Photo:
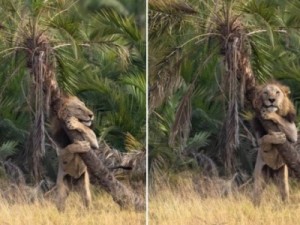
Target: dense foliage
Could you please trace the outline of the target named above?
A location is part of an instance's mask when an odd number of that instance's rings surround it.
[[[252,175],[257,149],[257,145],[251,127],[252,110],[246,98],[247,85],[255,80],[256,84],[272,79],[277,79],[291,88],[292,98],[299,111],[300,84],[299,37],[300,6],[298,1],[242,0],[211,1],[149,0],[149,7],[149,97],[150,116],[149,121],[149,135],[150,175],[166,171],[180,171],[188,168],[203,169],[205,164],[216,164],[221,175],[229,175],[238,171]],[[249,73],[245,72],[248,68],[252,69]]]
[[[94,129],[98,137],[121,151],[127,151],[134,147],[144,145],[145,141],[146,113],[146,83],[145,70],[146,66],[145,25],[145,2],[141,0],[115,1],[96,0],[82,1],[74,0],[70,1],[56,0],[47,1],[39,0],[0,0],[1,21],[0,34],[0,123],[0,156],[2,161],[9,158],[18,164],[29,175],[30,166],[27,159],[32,157],[29,144],[30,134],[36,112],[30,98],[34,94],[32,87],[32,68],[30,56],[33,50],[30,40],[43,37],[50,45],[50,57],[52,61],[48,66],[50,70],[54,70],[59,86],[64,92],[79,96],[95,114]],[[45,174],[55,177],[56,169],[56,154],[49,137],[48,129],[46,129],[45,141],[46,149],[44,158],[45,164]],[[45,118],[47,128],[50,122]]]

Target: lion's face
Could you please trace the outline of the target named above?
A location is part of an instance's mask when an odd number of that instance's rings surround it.
[[[77,118],[79,121],[80,122],[86,126],[90,127],[94,118],[94,116],[93,112],[86,107],[85,104],[76,97],[75,96],[71,96],[66,98],[63,100],[62,106],[58,114],[59,119],[66,121],[68,118],[73,117]]]
[[[270,112],[275,112],[282,108],[285,97],[286,97],[285,94],[277,85],[269,84],[270,85],[266,85],[262,90],[262,99],[263,107],[267,109]]]
[[[286,117],[286,116],[290,117],[289,121],[290,120],[295,117],[295,110],[294,106],[290,100],[288,96],[290,94],[290,90],[288,87],[276,82],[271,83],[267,84],[257,87],[255,92],[255,96],[252,102],[254,108],[259,114],[262,110],[266,110],[270,112],[275,112],[280,115]]]

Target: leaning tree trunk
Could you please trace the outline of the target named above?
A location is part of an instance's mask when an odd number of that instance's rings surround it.
[[[300,154],[298,150],[300,146],[300,141],[298,137],[298,142],[296,143],[292,143],[288,140],[286,140],[286,142],[282,144],[274,144],[274,145],[282,158],[287,165],[294,173],[297,178],[300,179]],[[280,132],[278,125],[273,122],[269,120],[264,120],[263,118],[259,117],[258,119],[265,130],[276,132]]]
[[[298,150],[299,148],[299,143],[295,144],[291,144],[291,143],[287,141],[283,144],[280,144],[276,145],[277,150],[287,165],[294,173],[297,178],[300,179],[300,154]]]
[[[101,160],[96,156],[95,152],[91,151],[84,153],[79,154],[87,166],[89,173],[93,176],[95,184],[96,184],[104,188],[104,190],[108,192],[113,198],[113,200],[123,208],[133,207],[137,210],[145,210],[145,203],[143,198],[139,196],[134,193],[128,188],[116,179],[110,171],[106,168]]]
[[[93,150],[88,151],[90,152],[81,153],[79,154],[82,159],[87,167],[89,172],[93,178],[95,184],[99,185],[112,196],[114,201],[119,204],[123,208],[133,207],[137,210],[145,210],[145,203],[143,198],[139,196],[134,193],[128,188],[116,179],[113,174],[109,171],[103,163],[97,156]],[[79,135],[77,131],[69,130],[66,127],[65,130],[73,143],[75,140],[84,141],[83,137]]]
[[[244,95],[248,96],[255,85],[255,79],[251,67],[249,49],[246,34],[242,25],[236,18],[232,18],[226,15],[224,23],[219,24],[218,30],[222,36],[221,43],[222,47],[221,52],[224,56],[225,75],[223,76],[222,85],[225,91],[227,97],[227,101],[225,104],[226,115],[224,119],[223,126],[220,135],[220,141],[219,145],[221,149],[220,150],[223,154],[225,161],[225,169],[227,174],[234,172],[236,164],[235,160],[235,152],[239,146],[239,112],[244,106]]]

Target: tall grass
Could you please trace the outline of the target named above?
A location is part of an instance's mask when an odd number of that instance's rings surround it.
[[[108,194],[100,192],[102,193],[93,194],[92,205],[92,209],[86,209],[83,204],[79,196],[72,192],[67,199],[66,210],[63,212],[59,212],[51,201],[47,200],[37,201],[33,203],[18,202],[13,204],[8,202],[4,199],[0,199],[0,224],[3,225],[103,225],[120,225],[124,224],[133,225],[145,225],[145,212],[136,212],[132,210],[121,210]]]
[[[233,192],[230,196],[224,197],[216,195],[217,191],[213,190],[204,197],[200,196],[199,192],[195,191],[191,174],[186,174],[173,178],[168,182],[164,184],[160,183],[156,189],[150,193],[150,199],[149,206],[150,210],[149,217],[149,224],[154,225],[191,225],[195,224],[222,225],[279,225],[300,224],[300,189],[292,188],[291,193],[291,202],[285,204],[281,202],[277,189],[271,185],[267,187],[263,194],[262,203],[260,207],[254,207],[251,200],[252,190],[252,184],[242,191]],[[214,188],[219,189],[219,187]]]

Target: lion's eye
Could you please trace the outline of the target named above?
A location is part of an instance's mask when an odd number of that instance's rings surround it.
[[[279,95],[281,93],[278,91],[276,91],[276,94]]]

